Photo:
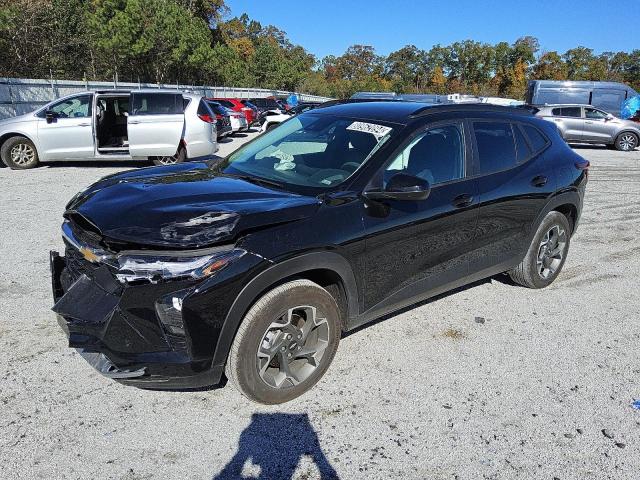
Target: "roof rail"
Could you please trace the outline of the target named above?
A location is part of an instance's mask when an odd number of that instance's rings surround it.
[[[321,108],[344,104],[364,103],[379,102],[398,102],[401,100],[395,99],[389,99],[391,98],[386,99],[360,98],[352,98],[348,99],[332,100],[325,102],[321,103],[317,108]]]
[[[445,111],[449,112],[468,111],[505,113],[525,115],[529,116],[534,114],[537,110],[535,108],[528,105],[508,106],[503,106],[484,103],[461,103],[459,104],[447,104],[428,106],[419,109],[410,115],[411,118],[415,118],[438,113]]]

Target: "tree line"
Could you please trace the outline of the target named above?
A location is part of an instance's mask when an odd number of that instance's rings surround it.
[[[640,48],[629,52],[605,52],[597,55],[590,47],[578,46],[565,52],[541,51],[537,38],[525,36],[512,43],[502,42],[490,44],[467,40],[446,45],[435,45],[427,50],[408,45],[386,56],[377,54],[373,46],[353,44],[341,56],[328,56],[320,59],[290,41],[284,31],[275,26],[263,25],[244,14],[233,17],[223,0],[0,0],[0,77],[54,78],[100,80],[111,80],[117,76],[121,81],[194,84],[294,90],[342,99],[357,91],[393,91],[409,93],[456,93],[523,98],[528,79],[581,80],[607,80],[625,82],[640,91]]]

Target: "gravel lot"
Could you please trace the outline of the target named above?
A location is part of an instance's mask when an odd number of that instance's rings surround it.
[[[245,400],[232,387],[200,392],[154,392],[125,387],[98,375],[67,344],[52,314],[47,251],[61,248],[59,229],[63,207],[71,196],[99,177],[120,170],[122,165],[89,163],[51,166],[25,172],[0,169],[0,227],[2,231],[0,277],[0,466],[0,478],[103,478],[126,479],[229,478],[302,479],[324,477],[383,479],[637,479],[640,471],[640,412],[630,406],[640,395],[640,301],[637,280],[640,276],[640,151],[622,153],[596,148],[580,148],[579,152],[593,163],[582,221],[560,279],[544,291],[527,290],[492,279],[437,299],[345,337],[325,378],[310,393],[284,406],[262,407]],[[222,145],[221,155],[237,146],[239,139]]]

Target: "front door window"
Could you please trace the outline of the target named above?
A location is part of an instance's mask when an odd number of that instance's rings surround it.
[[[57,118],[82,118],[89,117],[91,113],[91,105],[92,95],[81,95],[83,96],[74,97],[63,100],[49,107],[48,110],[54,113]]]
[[[418,136],[393,160],[387,168],[384,175],[385,186],[389,178],[399,172],[406,173],[427,180],[431,185],[435,185],[459,179],[464,176],[464,144],[460,127],[456,125],[447,125],[433,128]]]

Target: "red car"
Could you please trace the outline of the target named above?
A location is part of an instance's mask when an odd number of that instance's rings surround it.
[[[247,120],[248,125],[253,124],[256,119],[255,115],[253,110],[242,103],[240,99],[234,98],[209,98],[206,100],[214,101],[220,104],[225,107],[238,112],[242,112],[245,116]]]

